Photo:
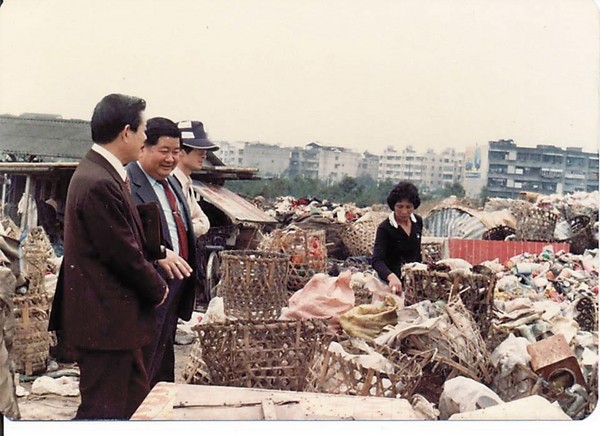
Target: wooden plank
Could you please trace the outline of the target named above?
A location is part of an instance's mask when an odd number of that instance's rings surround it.
[[[154,420],[158,419],[179,420],[260,420],[264,419],[289,420],[423,420],[423,416],[414,412],[408,400],[378,397],[365,397],[245,388],[159,383],[146,398],[132,419]]]
[[[268,399],[264,399],[266,400],[263,400],[261,404],[262,404],[263,415],[265,420],[277,420],[277,413],[273,401]]]

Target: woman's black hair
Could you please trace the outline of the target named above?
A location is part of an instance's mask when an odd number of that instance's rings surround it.
[[[407,181],[403,181],[398,183],[390,192],[387,198],[387,203],[391,210],[394,210],[395,204],[402,200],[406,200],[413,204],[414,208],[418,208],[421,203],[418,191],[416,187],[413,183]]]

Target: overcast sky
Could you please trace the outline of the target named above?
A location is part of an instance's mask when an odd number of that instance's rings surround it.
[[[203,121],[212,140],[257,141],[288,146],[304,145],[312,141],[380,153],[386,146],[442,149],[449,146],[460,150],[492,140],[511,138],[519,145],[553,144],[562,147],[573,146],[596,152],[600,142],[599,89],[599,15],[594,0],[373,0],[369,1],[191,0],[5,0],[0,10],[0,113],[34,112],[59,114],[66,118],[90,118],[94,105],[104,95],[115,91],[146,98],[148,116],[165,116],[174,120],[194,119]]]

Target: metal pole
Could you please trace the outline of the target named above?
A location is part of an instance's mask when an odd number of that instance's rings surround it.
[[[6,187],[8,183],[7,174],[3,174],[2,189],[1,205],[0,214],[0,218],[4,218],[5,203],[6,195]]]
[[[25,208],[21,217],[20,228],[23,231],[27,222],[29,205],[29,196],[31,180],[31,176],[27,174],[26,179],[26,181],[24,193],[25,204]]]

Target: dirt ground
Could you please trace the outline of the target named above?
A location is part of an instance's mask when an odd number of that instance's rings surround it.
[[[80,402],[80,397],[71,397],[55,395],[39,395],[31,394],[27,396],[18,398],[18,403],[22,420],[69,420],[74,417],[78,406]],[[191,345],[175,345],[176,366],[175,371],[176,382],[183,382],[182,372],[187,362]],[[20,385],[30,393],[33,381],[29,382],[21,382]],[[59,369],[64,369],[73,368],[72,364],[68,365],[59,365]]]

